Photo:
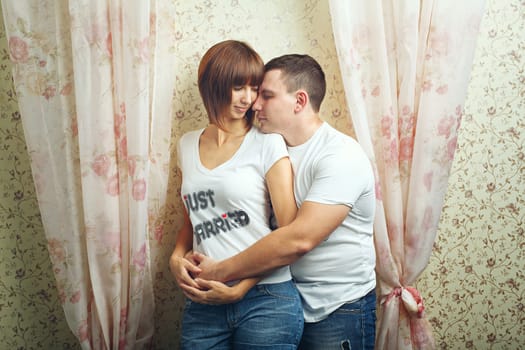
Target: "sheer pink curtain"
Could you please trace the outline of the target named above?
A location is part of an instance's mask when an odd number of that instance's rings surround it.
[[[171,10],[167,1],[63,0],[21,1],[2,0],[2,4],[10,55],[14,65],[14,79],[43,222],[60,298],[68,324],[84,349],[138,349],[148,347],[153,333],[153,300],[151,253],[152,224],[158,217],[167,189],[171,127],[170,110],[174,77],[172,57],[168,54],[173,41]]]
[[[375,238],[377,257],[377,273],[380,296],[376,349],[427,349],[435,346],[430,327],[424,316],[424,307],[420,293],[412,287],[428,262],[434,242],[457,140],[457,131],[460,125],[478,29],[484,7],[484,1],[431,0],[425,1],[384,1],[380,0],[362,1],[330,0],[330,7],[334,34],[346,96],[356,134],[372,161],[376,170],[377,214],[375,224]]]

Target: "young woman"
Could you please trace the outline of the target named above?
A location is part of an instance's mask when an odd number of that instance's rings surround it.
[[[209,118],[209,124],[206,128],[189,132],[181,137],[178,147],[178,160],[182,175],[181,195],[186,209],[184,225],[179,232],[175,249],[170,260],[170,268],[182,290],[188,298],[183,315],[181,349],[296,349],[302,333],[303,317],[300,297],[294,284],[288,267],[280,268],[260,278],[233,281],[226,285],[212,281],[203,281],[196,278],[200,269],[184,256],[192,249],[218,260],[227,258],[245,249],[270,232],[271,206],[278,224],[284,226],[293,220],[297,210],[293,194],[293,177],[285,143],[280,134],[262,134],[253,124],[252,105],[257,96],[257,89],[263,78],[263,61],[253,49],[244,42],[229,40],[213,45],[204,55],[199,65],[198,76],[199,90]],[[205,300],[193,297],[192,290],[210,289],[209,298]]]

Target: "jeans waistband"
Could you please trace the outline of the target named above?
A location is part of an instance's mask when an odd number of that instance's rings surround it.
[[[351,304],[357,302],[358,302],[373,295],[375,296],[376,292],[375,288],[374,288],[365,295],[359,298],[345,303],[346,304]]]

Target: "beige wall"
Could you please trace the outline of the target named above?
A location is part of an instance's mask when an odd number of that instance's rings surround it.
[[[447,349],[519,349],[525,342],[523,287],[525,262],[524,251],[525,135],[523,118],[525,114],[524,23],[525,4],[518,0],[488,0],[486,16],[483,20],[457,153],[437,239],[429,267],[418,282],[418,287],[423,294],[439,348]],[[0,31],[0,203],[0,343],[8,348],[43,349],[79,348],[67,329],[55,292],[33,188],[18,110],[13,93],[3,22]],[[265,61],[277,55],[293,52],[312,54],[325,68],[328,81],[328,94],[321,111],[324,119],[342,131],[352,134],[333,42],[327,0],[260,0],[185,1],[174,0],[179,11],[175,26],[178,32],[173,63],[178,66],[176,93],[174,97],[175,121],[174,140],[183,132],[206,125],[206,120],[195,83],[197,64],[203,52],[215,42],[228,38],[245,40],[260,52]],[[157,349],[177,349],[182,298],[165,268],[155,276],[157,310],[155,344]],[[166,227],[174,233],[179,226],[181,209],[175,200],[178,177],[173,171]],[[172,233],[164,238],[165,249],[157,261],[165,261],[175,239]]]

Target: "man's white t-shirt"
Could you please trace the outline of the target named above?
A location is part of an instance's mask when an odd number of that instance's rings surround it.
[[[240,147],[231,159],[213,169],[208,169],[201,163],[199,153],[199,139],[204,129],[197,130],[184,134],[179,141],[178,154],[179,166],[183,175],[181,194],[185,206],[189,214],[193,228],[193,249],[217,260],[223,260],[242,251],[270,232],[270,200],[265,178],[267,172],[275,162],[289,155],[282,136],[275,134],[263,134],[255,126],[245,136]],[[258,283],[277,283],[291,280],[289,266],[277,269]]]
[[[287,147],[294,171],[294,186],[296,201],[299,207],[306,201],[328,204],[342,204],[351,208],[343,223],[324,241],[300,259],[291,265],[292,274],[302,297],[304,313],[306,322],[316,322],[325,318],[343,304],[361,298],[375,288],[375,252],[373,240],[373,224],[375,209],[375,185],[372,167],[368,158],[358,143],[352,138],[338,131],[324,122],[313,136],[305,143],[295,147]]]

